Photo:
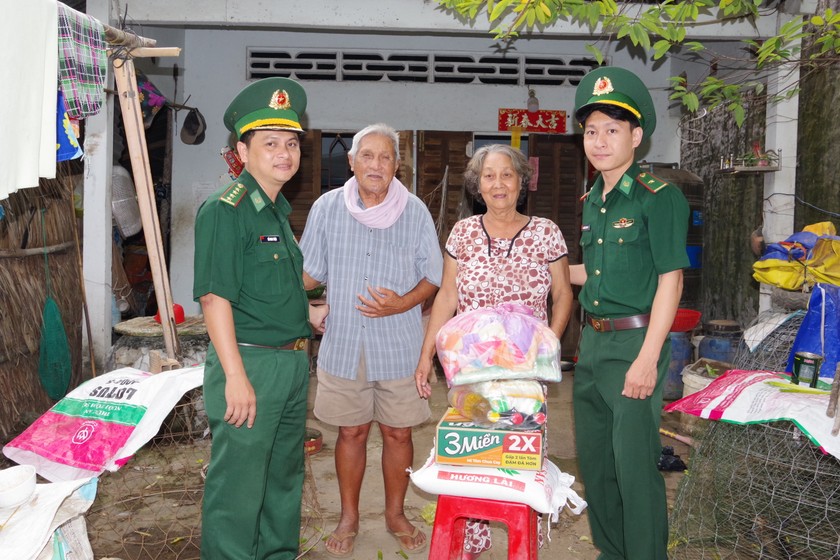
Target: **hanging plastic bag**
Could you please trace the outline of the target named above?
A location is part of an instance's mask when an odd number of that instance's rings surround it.
[[[823,359],[819,374],[819,388],[827,388],[832,384],[835,370],[840,359],[840,286],[829,284],[816,284],[809,301],[808,310],[798,331],[791,349],[786,371],[791,372],[793,367],[794,355],[798,352],[808,352],[820,355]]]

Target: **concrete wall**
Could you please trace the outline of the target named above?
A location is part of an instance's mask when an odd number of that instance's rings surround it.
[[[207,120],[206,140],[200,145],[184,145],[176,134],[173,147],[172,217],[170,275],[174,300],[184,305],[188,313],[198,313],[198,308],[192,301],[193,222],[196,209],[208,194],[229,180],[219,150],[232,140],[222,123],[222,115],[229,101],[246,85],[245,64],[247,47],[314,48],[465,52],[495,54],[496,43],[487,35],[442,37],[415,33],[385,34],[355,34],[315,31],[281,31],[155,27],[143,26],[142,35],[158,39],[158,46],[180,46],[183,50],[179,59],[159,59],[156,66],[145,66],[144,70],[168,97],[176,92],[171,70],[177,62],[179,69],[176,101],[198,107]],[[355,131],[372,122],[384,121],[401,130],[448,130],[490,133],[497,131],[497,112],[500,107],[524,107],[527,97],[526,86],[476,85],[371,82],[304,82],[308,97],[305,127],[335,131]],[[679,114],[668,100],[667,86],[672,70],[667,63],[654,68],[634,59],[625,51],[610,54],[611,62],[636,71],[651,87],[656,105],[661,108],[656,133],[639,156],[650,161],[679,161],[679,143],[676,133]],[[517,53],[586,56],[584,41],[541,38],[516,42]],[[543,109],[573,110],[574,86],[537,86],[535,90]],[[570,117],[566,126],[572,132],[576,129]]]

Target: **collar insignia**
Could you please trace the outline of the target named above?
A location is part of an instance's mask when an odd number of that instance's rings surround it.
[[[256,210],[259,212],[266,204],[257,190],[251,194],[251,199],[254,205]]]

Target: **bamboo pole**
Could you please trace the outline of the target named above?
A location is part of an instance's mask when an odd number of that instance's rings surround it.
[[[105,37],[105,41],[111,45],[116,46],[123,46],[128,48],[143,47],[152,47],[156,46],[156,40],[143,37],[130,33],[124,31],[103,23]]]
[[[56,245],[26,249],[22,249],[8,250],[9,249],[0,250],[0,258],[21,258],[36,255],[42,255],[45,253],[52,253],[63,252],[74,246],[74,241],[68,241]]]
[[[165,349],[169,358],[179,360],[181,353],[173,314],[173,303],[166,263],[164,258],[162,238],[155,200],[142,114],[137,88],[136,75],[133,60],[129,57],[124,60],[114,58],[114,69],[124,128],[132,166],[134,181],[137,192],[143,227],[163,333]]]

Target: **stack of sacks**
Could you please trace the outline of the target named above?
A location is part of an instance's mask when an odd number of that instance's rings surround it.
[[[421,489],[431,493],[492,499],[525,503],[554,519],[567,501],[573,513],[580,513],[586,504],[570,487],[574,479],[545,459],[545,427],[547,414],[544,382],[560,382],[562,377],[559,359],[560,343],[549,327],[534,317],[529,308],[513,303],[493,308],[478,309],[457,315],[443,326],[437,336],[437,352],[450,388],[448,396],[450,407],[438,425],[435,446],[429,459],[423,467],[411,475],[412,481]],[[534,495],[546,496],[545,500],[534,502]]]

